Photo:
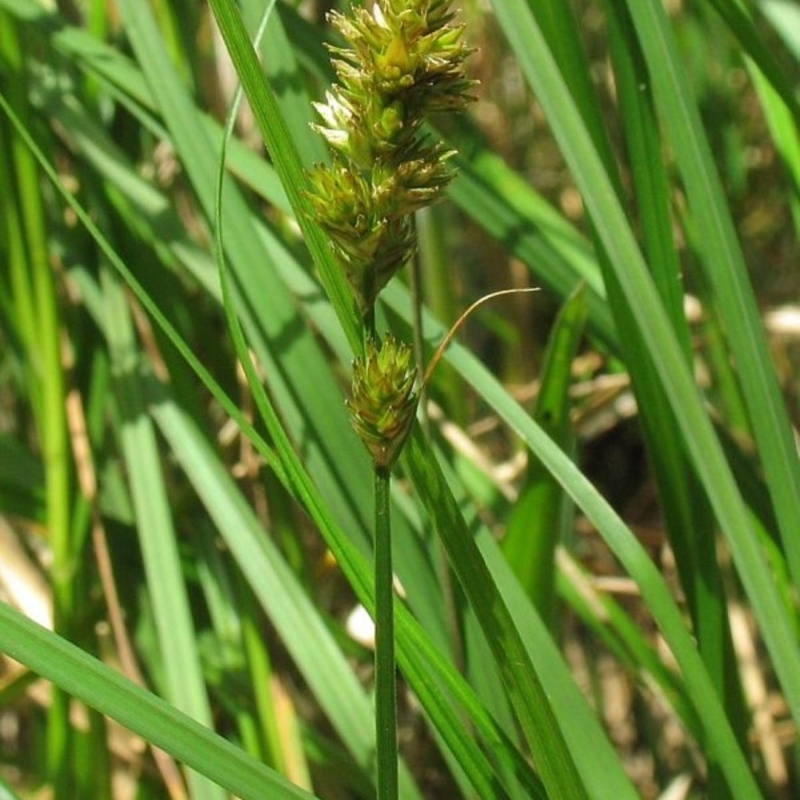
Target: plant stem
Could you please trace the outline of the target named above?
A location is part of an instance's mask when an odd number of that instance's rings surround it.
[[[417,365],[419,386],[419,395],[420,423],[427,437],[429,434],[429,420],[426,406],[424,378],[424,370],[425,356],[422,314],[423,292],[421,256],[418,252],[410,261],[409,266],[410,284],[413,308],[414,353]],[[417,223],[415,218],[415,232],[417,229]]]
[[[5,119],[0,141],[4,162],[0,184],[17,189],[7,206],[2,222],[9,244],[6,255],[13,298],[10,308],[18,309],[17,332],[27,352],[25,361],[45,476],[46,527],[52,551],[53,618],[56,631],[68,637],[74,624],[75,578],[74,543],[71,528],[71,500],[69,447],[65,411],[65,381],[61,356],[60,314],[54,275],[49,260],[46,214],[41,194],[40,178],[35,159],[20,137],[8,130]],[[55,798],[59,800],[74,796],[76,767],[73,749],[75,738],[69,719],[70,699],[54,686],[47,721],[47,760]],[[8,74],[8,97],[25,124],[30,125],[24,46],[16,26],[4,20],[0,43],[0,57]]]
[[[397,710],[394,641],[393,587],[390,514],[390,470],[376,465],[374,485],[375,509],[375,619],[376,626],[375,655],[376,735],[377,761],[377,800],[396,800],[398,792],[397,736]]]

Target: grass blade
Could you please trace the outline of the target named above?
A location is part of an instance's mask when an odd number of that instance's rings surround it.
[[[679,67],[680,61],[662,8],[649,0],[644,3],[633,3],[630,8],[647,56],[655,90],[686,186],[693,215],[703,234],[701,245],[709,283],[713,286],[732,351],[740,372],[742,387],[772,496],[785,550],[795,585],[800,585],[800,543],[794,533],[800,501],[800,464],[792,432],[781,397],[774,370],[734,227],[727,209],[714,162],[683,72]],[[800,697],[788,688],[795,714],[800,716]],[[780,670],[783,665],[776,656],[776,664]],[[757,597],[750,591],[750,598],[757,603]]]
[[[647,347],[672,408],[681,410],[676,416],[687,448],[719,521],[726,534],[794,716],[800,716],[800,660],[792,643],[787,614],[753,534],[741,499],[665,313],[613,187],[571,101],[556,64],[535,23],[515,0],[495,6],[530,83],[547,109],[551,125],[582,192],[585,203]],[[756,390],[759,394],[765,392],[776,401],[774,375],[768,374],[767,358],[750,374],[755,385],[767,374],[766,383]],[[780,477],[780,485],[794,481],[796,454],[785,452],[786,438],[779,435],[781,452],[786,454],[787,474]],[[630,8],[634,20],[640,14],[657,16],[650,0]],[[651,58],[654,54],[654,43],[645,38],[643,49]],[[777,423],[771,417],[763,424],[772,430]],[[786,421],[782,406],[774,417]],[[660,61],[657,74],[665,74],[664,61]],[[786,502],[785,510],[799,507],[798,503]]]
[[[293,786],[274,772],[251,758],[238,748],[154,695],[133,684],[71,643],[35,624],[4,603],[0,603],[0,650],[93,708],[114,719],[244,800],[263,800],[266,792],[277,800],[313,800],[312,795]]]
[[[142,387],[137,373],[140,362],[125,296],[117,278],[106,272],[104,283],[106,298],[106,328],[111,354],[116,399],[120,416],[120,436],[134,503],[137,531],[144,558],[148,589],[151,598],[166,682],[166,694],[175,706],[208,727],[211,723],[211,713],[197,650],[195,632],[185,588],[182,570],[154,432],[148,415]],[[190,773],[189,779],[196,797],[211,799],[225,797],[220,789],[194,773]]]
[[[351,294],[329,248],[326,238],[314,221],[302,192],[306,179],[300,159],[269,84],[264,78],[238,11],[231,5],[220,0],[211,0],[211,6],[267,146],[303,233],[305,241],[352,349],[356,354],[361,351],[362,344],[361,327]]]
[[[525,485],[509,518],[502,546],[509,563],[544,620],[553,627],[556,623],[555,588],[555,552],[564,527],[564,492],[548,472],[533,459],[529,462]],[[571,426],[569,393],[572,363],[582,336],[586,313],[585,290],[581,285],[562,308],[551,331],[540,377],[540,388],[533,417],[563,450],[570,451],[574,442]]]

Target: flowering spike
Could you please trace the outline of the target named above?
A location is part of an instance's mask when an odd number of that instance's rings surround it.
[[[351,396],[347,403],[351,416],[353,427],[369,451],[376,467],[390,469],[400,452],[414,421],[418,398],[413,390],[417,374],[411,347],[389,335],[378,345],[373,338],[366,342],[364,357],[354,360]]]
[[[370,316],[378,293],[414,253],[415,242],[409,216],[440,199],[455,173],[447,163],[452,153],[439,142],[431,142],[421,129],[425,116],[430,113],[462,109],[470,99],[469,92],[474,83],[466,77],[463,64],[470,51],[463,41],[463,26],[453,26],[448,0],[377,0],[370,10],[358,6],[346,15],[333,11],[327,18],[348,43],[343,47],[330,47],[339,83],[326,93],[325,102],[314,104],[321,121],[312,127],[323,135],[335,153],[333,166],[313,169],[308,197],[321,226],[326,229],[364,316]]]

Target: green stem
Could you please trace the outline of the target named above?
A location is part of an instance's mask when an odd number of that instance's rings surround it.
[[[395,800],[398,796],[397,729],[397,710],[394,643],[393,585],[390,514],[390,469],[375,466],[374,486],[375,504],[375,617],[376,627],[375,650],[376,737],[377,759],[377,800]]]
[[[429,423],[425,399],[424,371],[425,357],[422,308],[423,300],[422,266],[421,256],[418,252],[410,261],[409,266],[410,284],[413,308],[414,353],[418,369],[420,422],[426,436],[430,436]],[[417,223],[415,217],[415,235],[419,240]]]
[[[67,637],[74,623],[75,597],[73,538],[71,534],[71,485],[69,443],[65,412],[65,381],[61,359],[60,318],[54,274],[50,266],[46,217],[36,161],[20,135],[7,131],[5,121],[0,136],[0,158],[4,159],[1,184],[13,193],[0,225],[4,226],[9,244],[8,260],[13,296],[12,307],[17,308],[16,331],[26,348],[26,367],[45,475],[46,524],[52,552],[51,574],[55,631]],[[69,698],[54,687],[47,722],[47,766],[57,800],[74,796],[76,766],[73,752],[74,736],[69,717]],[[31,124],[24,65],[25,49],[16,26],[5,20],[0,25],[0,58],[8,75],[8,97],[26,126]]]

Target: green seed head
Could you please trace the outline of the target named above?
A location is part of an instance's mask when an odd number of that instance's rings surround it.
[[[452,153],[442,143],[431,140],[422,127],[427,113],[461,109],[470,99],[469,92],[474,83],[465,76],[464,63],[469,51],[462,39],[463,28],[453,24],[448,0],[377,0],[370,9],[354,6],[347,15],[332,11],[328,19],[344,38],[346,46],[330,48],[338,81],[326,95],[326,102],[314,104],[321,121],[313,127],[323,135],[334,152],[333,164],[312,170],[307,195],[318,223],[326,230],[365,319],[371,317],[378,293],[414,254],[413,213],[438,201],[455,174],[449,162]]]
[[[416,373],[412,348],[388,334],[381,345],[370,339],[367,343],[363,357],[355,360],[354,364],[350,398],[347,402],[354,428],[369,451],[376,466],[390,469],[399,455],[414,421],[418,400],[414,388]]]

